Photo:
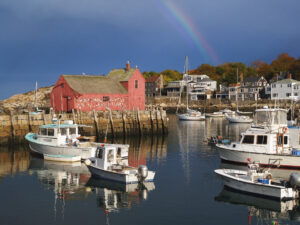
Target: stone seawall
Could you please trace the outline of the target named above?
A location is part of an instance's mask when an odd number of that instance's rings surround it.
[[[141,136],[146,135],[163,134],[167,134],[167,118],[166,111],[159,109],[154,110],[140,111],[96,111],[88,112],[74,111],[71,113],[64,113],[60,114],[62,117],[61,121],[69,120],[73,120],[74,123],[88,125],[92,128],[81,128],[80,135],[95,136],[99,138],[104,137],[107,132],[108,137],[122,137],[136,135]],[[15,143],[22,143],[25,141],[24,137],[29,132],[37,132],[40,125],[48,124],[52,123],[53,113],[47,114],[43,113],[35,114],[20,114],[16,115],[12,113],[11,115],[0,115],[0,144]]]

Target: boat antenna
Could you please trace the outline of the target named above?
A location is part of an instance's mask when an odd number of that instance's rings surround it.
[[[37,110],[37,92],[38,84],[36,80],[35,89],[35,110]]]

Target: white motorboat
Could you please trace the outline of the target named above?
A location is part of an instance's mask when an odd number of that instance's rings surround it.
[[[233,114],[231,115],[225,114],[225,118],[231,123],[252,123],[253,121],[253,119],[248,116],[245,116],[237,114]]]
[[[248,164],[248,171],[237,170],[229,169],[218,169],[214,172],[221,176],[223,181],[224,185],[239,192],[245,193],[262,197],[279,200],[289,200],[294,199],[299,197],[299,193],[295,185],[292,189],[292,185],[294,181],[299,179],[299,174],[295,177],[291,175],[290,180],[288,183],[272,180],[272,175],[267,171],[263,172],[259,171],[259,166],[256,164]]]
[[[181,120],[194,121],[198,121],[205,120],[205,116],[204,114],[203,116],[201,112],[195,110],[187,109],[187,112],[182,114],[177,114],[178,119]]]
[[[155,172],[153,171],[148,171],[147,166],[141,164],[138,168],[134,167],[128,166],[128,160],[122,161],[118,153],[118,148],[114,145],[108,144],[104,144],[97,148],[95,156],[89,159],[85,160],[85,163],[93,176],[96,177],[117,182],[129,184],[141,182],[151,182],[154,180]]]
[[[79,127],[88,127],[90,126],[73,124],[73,121],[66,121],[61,124],[59,118],[56,124],[41,125],[39,128],[38,134],[32,133],[28,133],[24,138],[29,141],[29,145],[31,150],[36,153],[41,154],[47,159],[59,161],[69,161],[76,160],[80,157],[82,159],[86,159],[95,156],[96,148],[102,144],[98,143],[84,140],[84,142],[80,141],[84,139],[82,139],[78,131]],[[122,155],[128,156],[129,145],[114,145],[120,149]]]
[[[262,166],[271,166],[289,169],[300,169],[300,159],[299,132],[299,128],[287,128],[287,111],[283,109],[271,109],[265,108],[256,110],[254,124],[243,133],[241,134],[241,138],[239,142],[233,142],[229,145],[221,144],[216,144],[222,161],[225,162],[243,164],[247,164],[250,157],[252,161],[258,162]]]

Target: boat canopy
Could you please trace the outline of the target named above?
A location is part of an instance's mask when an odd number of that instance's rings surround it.
[[[69,128],[84,127],[92,127],[87,125],[70,124],[60,124],[59,127],[62,128]],[[48,124],[46,125],[41,125],[40,128],[52,128],[52,129],[56,128],[56,129],[58,128],[58,124]]]
[[[270,109],[267,108],[263,109],[257,109],[255,114],[254,121],[255,124],[260,125],[260,124],[269,126],[276,125],[280,125],[287,126],[287,110],[283,109]]]

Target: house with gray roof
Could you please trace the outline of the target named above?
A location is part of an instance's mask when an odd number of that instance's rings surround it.
[[[290,100],[294,98],[297,99],[300,95],[300,81],[289,78],[288,79],[284,79],[273,83],[271,85],[271,99],[274,100]]]

